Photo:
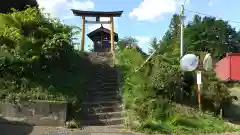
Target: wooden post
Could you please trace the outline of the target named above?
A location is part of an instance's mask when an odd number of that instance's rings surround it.
[[[81,42],[81,51],[84,51],[85,37],[85,16],[82,16],[82,29]]]
[[[110,25],[111,34],[110,32],[111,38],[111,51],[114,58],[115,58],[115,52],[114,39],[114,21],[113,17],[110,17],[110,23],[111,27]]]
[[[202,85],[201,76],[202,76],[201,71],[197,71],[197,92],[198,104],[200,112],[201,110],[201,83]]]
[[[198,103],[199,109],[201,112],[201,85],[199,84],[197,84],[197,89],[198,87],[197,91]]]

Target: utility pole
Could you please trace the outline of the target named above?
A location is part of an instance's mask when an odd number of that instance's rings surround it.
[[[181,32],[180,35],[180,59],[183,57],[184,53],[183,37],[184,35],[184,21],[185,17],[184,16],[184,5],[181,6],[180,21]],[[183,84],[180,90],[180,97],[181,103],[183,100],[184,91],[183,90],[184,88]],[[184,72],[182,72],[182,74],[181,79],[183,83],[184,80]]]
[[[184,18],[185,20],[184,11],[184,5],[182,5],[181,10],[180,18],[181,24],[180,23],[181,29],[181,34],[180,41],[181,39],[180,44],[180,58],[183,57],[184,51],[184,44],[183,40],[184,32]]]

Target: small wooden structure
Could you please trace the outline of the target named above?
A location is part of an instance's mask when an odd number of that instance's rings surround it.
[[[85,35],[85,25],[86,23],[97,24],[110,24],[111,27],[110,28],[111,49],[110,49],[113,55],[114,56],[115,56],[114,43],[114,21],[113,17],[120,17],[123,11],[106,12],[100,11],[85,11],[72,9],[73,14],[76,16],[81,16],[82,18],[82,27],[81,44],[81,50],[84,51]],[[100,17],[109,17],[110,19],[110,21],[100,21]],[[86,17],[95,17],[96,19],[96,21],[88,21],[87,22]]]
[[[94,52],[110,52],[111,50],[111,37],[110,32],[111,34],[110,30],[105,28],[101,25],[101,27],[93,31],[86,35],[93,41],[94,45]],[[118,34],[116,33],[114,33],[114,41],[117,42],[118,42]]]

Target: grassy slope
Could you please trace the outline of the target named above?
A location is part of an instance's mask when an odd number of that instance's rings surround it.
[[[196,109],[191,108],[183,105],[176,104],[174,108],[174,109],[179,111],[169,119],[165,121],[161,121],[161,120],[157,121],[153,121],[149,120],[152,122],[147,123],[142,127],[137,128],[136,130],[141,132],[154,133],[165,133],[170,134],[168,133],[179,134],[187,134],[192,135],[190,134],[205,133],[218,133],[231,132],[235,132],[240,131],[240,127],[228,124],[221,119],[219,118],[213,117],[212,114],[211,114],[207,112],[201,113]]]
[[[166,110],[159,108],[155,108],[155,110],[147,110],[148,106],[149,106],[148,101],[151,101],[146,96],[148,92],[147,91],[151,90],[145,87],[144,84],[147,80],[147,78],[143,77],[143,73],[139,73],[132,74],[133,71],[141,65],[144,60],[133,50],[124,50],[118,58],[120,68],[122,72],[125,76],[125,82],[123,85],[123,99],[125,106],[127,118],[131,123],[126,123],[128,127],[132,128],[134,130],[139,132],[156,133],[167,133],[182,134],[205,133],[214,133],[240,131],[240,128],[231,126],[227,124],[222,120],[218,118],[213,117],[210,113],[205,112],[203,113],[199,113],[198,110],[187,106],[177,104],[173,104],[172,108],[173,112],[170,116],[165,119],[160,118],[152,117],[152,113],[156,112],[164,115],[168,115]],[[162,101],[157,99],[152,99],[155,100]],[[126,82],[128,78],[127,83]]]

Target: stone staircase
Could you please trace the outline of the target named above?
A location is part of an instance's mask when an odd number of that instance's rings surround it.
[[[91,80],[89,80],[89,86],[85,94],[85,99],[83,102],[83,116],[84,116],[81,123],[83,125],[93,125],[98,126],[103,125],[107,126],[114,125],[118,125],[122,124],[123,121],[121,105],[121,97],[118,90],[119,90],[118,79],[118,73],[116,68],[110,66],[112,62],[111,60],[104,59],[104,62],[101,62],[102,59],[99,59],[98,55],[96,53],[95,56],[91,54],[91,61],[96,64],[96,67],[92,75]],[[105,54],[101,54],[102,56]],[[105,57],[109,57],[109,53],[108,56]]]
[[[103,65],[113,66],[114,63],[113,62],[112,53],[108,52],[89,52],[88,54],[88,58],[90,59],[92,63],[96,64]]]

